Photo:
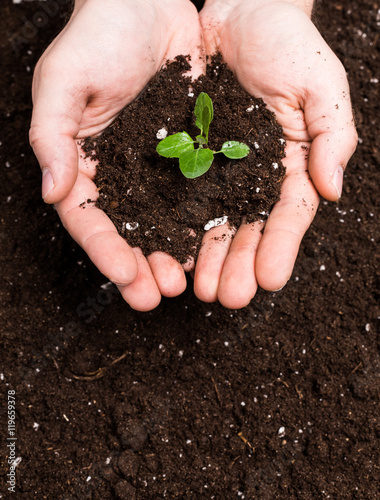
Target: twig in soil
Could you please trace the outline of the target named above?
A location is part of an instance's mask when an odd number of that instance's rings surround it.
[[[250,447],[252,451],[255,451],[255,449],[249,441],[243,436],[242,432],[239,432],[238,435],[246,445]]]
[[[111,362],[109,366],[99,368],[99,369],[93,372],[90,372],[83,375],[78,375],[72,374],[73,378],[77,379],[78,380],[95,380],[99,379],[103,377],[105,372],[113,365],[119,362],[126,357],[127,353],[128,352],[125,352],[118,358]]]
[[[211,377],[212,379],[212,383],[213,381],[215,391],[217,396],[218,402],[219,400],[220,405],[222,405],[222,402],[221,397],[219,391],[217,387],[217,385],[213,377]]]
[[[182,223],[182,219],[177,208],[175,209],[176,211],[178,216]]]
[[[300,399],[302,400],[304,396],[303,395],[301,391],[298,387],[299,386],[295,386],[295,389],[297,394],[299,398]]]
[[[232,468],[236,462],[240,457],[242,455],[237,455],[239,456],[235,457],[233,461],[229,464],[229,468]]]
[[[274,381],[277,382],[282,383],[284,385],[289,389],[289,385],[284,381],[278,378]]]
[[[362,363],[362,360],[350,373],[348,376],[349,377],[354,373],[361,367]]]

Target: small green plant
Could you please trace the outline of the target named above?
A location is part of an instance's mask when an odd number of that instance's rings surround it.
[[[208,143],[209,127],[214,115],[212,101],[207,93],[202,92],[198,97],[195,106],[194,112],[196,119],[196,125],[200,130],[200,135],[197,135],[194,141],[187,132],[180,132],[169,136],[159,142],[156,149],[161,156],[168,158],[178,158],[181,171],[185,177],[192,179],[200,176],[207,172],[211,166],[214,158],[214,154],[222,153],[227,157],[231,159],[240,159],[246,157],[249,153],[250,149],[246,144],[235,141],[228,141],[223,144],[221,150],[216,152],[206,147]],[[194,145],[198,146],[196,149]]]

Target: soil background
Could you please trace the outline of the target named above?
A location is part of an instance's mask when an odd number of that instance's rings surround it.
[[[32,70],[40,54],[67,20],[67,1],[13,3],[9,0],[1,2],[0,143],[0,300],[0,498],[41,499],[261,499],[380,499],[379,420],[380,363],[378,331],[379,305],[379,112],[379,2],[372,0],[318,1],[315,22],[348,71],[360,142],[345,176],[344,193],[339,204],[322,202],[314,222],[303,241],[292,278],[280,293],[259,292],[250,306],[237,312],[197,301],[190,286],[180,298],[165,300],[151,313],[132,312],[63,229],[54,210],[40,201],[40,171],[28,143]],[[16,469],[16,494],[7,493],[7,391],[16,391],[16,456],[22,459]],[[46,14],[46,5],[59,7],[55,14]]]

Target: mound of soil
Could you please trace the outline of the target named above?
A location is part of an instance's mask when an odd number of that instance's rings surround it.
[[[99,160],[95,181],[101,194],[95,204],[106,213],[131,246],[139,246],[147,256],[157,249],[169,253],[183,264],[191,256],[196,256],[208,221],[227,216],[229,225],[238,227],[244,216],[246,223],[266,218],[272,206],[279,198],[281,185],[285,172],[281,160],[284,156],[284,143],[281,126],[276,122],[274,113],[268,110],[262,99],[256,99],[244,91],[219,56],[214,57],[205,74],[193,82],[183,75],[191,68],[185,56],[178,56],[175,61],[159,72],[137,99],[125,109],[113,124],[99,137],[85,141],[84,148],[92,158]],[[250,154],[242,160],[229,160],[222,154],[215,155],[213,164],[205,175],[189,180],[180,173],[177,159],[163,158],[156,153],[157,133],[164,131],[169,135],[186,130],[194,138],[200,131],[195,127],[194,110],[195,102],[200,92],[208,93],[214,105],[214,119],[211,124],[208,147],[217,152],[226,140],[242,141],[250,147]]]
[[[380,479],[379,412],[380,377],[379,326],[380,309],[379,196],[380,175],[379,124],[379,3],[375,0],[321,0],[317,5],[315,22],[348,71],[360,142],[346,172],[343,194],[339,204],[322,202],[313,223],[302,243],[294,271],[286,288],[276,294],[260,290],[248,308],[237,311],[199,302],[193,295],[190,278],[187,292],[175,299],[165,299],[155,311],[139,314],[128,307],[62,227],[55,211],[40,200],[41,173],[27,140],[32,105],[30,93],[32,70],[42,52],[66,22],[68,1],[60,0],[0,3],[1,60],[0,83],[0,370],[0,495],[2,499],[117,500],[197,499],[276,500],[378,500]],[[15,495],[9,492],[8,391],[16,391],[15,452],[18,459],[15,471]]]

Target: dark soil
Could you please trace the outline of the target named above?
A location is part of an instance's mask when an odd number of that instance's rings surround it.
[[[343,196],[339,204],[322,202],[314,222],[303,241],[291,281],[280,293],[259,292],[248,308],[238,311],[224,309],[218,304],[203,304],[194,297],[190,278],[187,292],[175,299],[165,299],[151,314],[132,311],[64,231],[54,210],[40,201],[40,171],[27,141],[31,109],[30,88],[33,68],[40,54],[62,26],[67,14],[62,0],[60,10],[34,32],[25,30],[26,22],[34,23],[49,2],[0,3],[1,52],[0,129],[0,264],[0,419],[2,440],[0,458],[0,498],[41,499],[213,499],[380,499],[379,413],[380,367],[378,327],[379,309],[379,127],[379,4],[374,0],[319,1],[315,22],[348,71],[360,142],[346,173]],[[8,464],[7,391],[16,391],[16,456],[22,459],[16,469],[16,494],[7,493]]]
[[[86,141],[84,149],[99,162],[95,181],[100,193],[96,205],[106,213],[131,246],[142,248],[146,255],[158,250],[169,253],[183,263],[191,256],[197,256],[207,222],[227,215],[229,225],[239,227],[243,217],[247,223],[264,218],[278,199],[285,170],[280,160],[284,157],[284,143],[281,126],[276,122],[275,115],[267,109],[262,99],[255,99],[244,91],[220,57],[215,57],[204,75],[193,82],[182,75],[191,68],[183,55],[159,72],[135,102],[126,108],[101,137]],[[210,171],[195,179],[186,179],[179,169],[178,160],[163,158],[156,153],[157,132],[164,129],[169,135],[186,130],[194,138],[200,131],[195,127],[194,112],[195,101],[200,92],[207,92],[213,101],[214,119],[211,124],[208,147],[218,152],[226,140],[242,141],[250,147],[250,154],[242,160],[229,160],[222,154],[215,155]]]

